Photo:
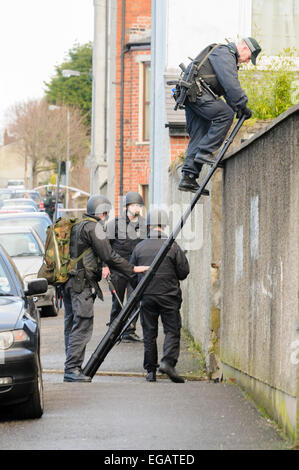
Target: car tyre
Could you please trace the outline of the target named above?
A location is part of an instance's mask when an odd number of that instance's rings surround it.
[[[40,418],[43,414],[44,409],[43,390],[42,372],[40,362],[38,359],[37,370],[37,374],[36,379],[34,383],[34,388],[33,392],[30,396],[29,400],[15,407],[15,413],[19,419],[36,419]]]
[[[57,316],[59,312],[59,306],[57,296],[55,295],[52,299],[52,305],[43,307],[41,307],[41,311],[43,316]]]

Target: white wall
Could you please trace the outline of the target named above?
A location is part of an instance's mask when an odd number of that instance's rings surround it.
[[[233,40],[251,35],[251,0],[167,0],[168,4],[167,17],[167,49],[166,68],[176,68],[180,62],[187,62],[188,57],[194,57],[207,45],[214,42],[225,42],[225,38]]]

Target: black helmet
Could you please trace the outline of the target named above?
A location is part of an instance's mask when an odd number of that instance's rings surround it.
[[[169,225],[169,221],[168,214],[164,210],[156,208],[150,211],[147,216],[147,220],[146,222],[147,226],[159,226],[164,227]]]
[[[136,192],[130,191],[125,196],[125,206],[127,206],[131,204],[139,204],[143,206],[144,204],[143,198],[142,198],[140,194]]]
[[[98,214],[108,213],[111,209],[111,204],[108,198],[102,195],[95,195],[90,197],[87,203],[87,214],[91,216],[95,216]]]

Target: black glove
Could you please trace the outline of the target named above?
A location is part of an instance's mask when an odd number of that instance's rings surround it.
[[[251,118],[252,114],[251,110],[249,109],[251,108],[249,108],[245,106],[246,107],[240,108],[238,109],[237,113],[237,117],[238,119],[242,116],[244,115],[245,117],[245,119],[247,119]]]

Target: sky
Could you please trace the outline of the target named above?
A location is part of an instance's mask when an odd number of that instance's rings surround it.
[[[14,104],[37,98],[41,98],[44,93],[44,81],[48,82],[55,73],[55,65],[61,64],[69,51],[76,43],[83,44],[89,41],[93,41],[93,16],[94,12],[93,0],[0,0],[0,58],[1,62],[0,69],[0,143],[2,143],[3,134],[7,121],[7,111]]]

